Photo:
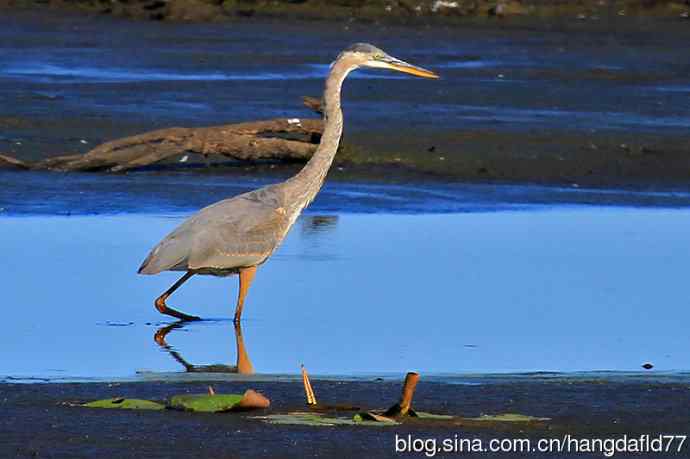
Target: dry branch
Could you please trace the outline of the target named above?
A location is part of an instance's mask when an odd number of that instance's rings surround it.
[[[308,96],[303,96],[303,104],[308,108],[312,110],[318,114],[323,114],[322,104],[322,100],[317,98]]]
[[[276,119],[271,120],[198,128],[167,128],[104,143],[83,155],[71,155],[52,158],[36,163],[33,168],[67,171],[88,171],[105,170],[113,172],[120,172],[156,163],[171,157],[186,153],[195,153],[203,156],[218,155],[240,161],[274,160],[303,161],[309,158],[315,150],[322,131],[322,121],[314,119]]]
[[[408,372],[405,379],[400,401],[387,410],[383,415],[387,417],[405,416],[409,413],[414,411],[411,410],[412,401],[418,380],[419,380],[419,374],[414,372]]]
[[[12,157],[0,154],[0,169],[27,169],[30,167],[25,163]]]
[[[307,405],[312,406],[317,405],[316,398],[307,373],[303,364],[301,370],[304,388],[307,401]]]

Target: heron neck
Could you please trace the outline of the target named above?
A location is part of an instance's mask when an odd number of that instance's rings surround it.
[[[342,84],[348,73],[356,67],[345,60],[339,60],[334,63],[326,81],[323,100],[324,104],[324,128],[319,145],[312,157],[298,174],[290,180],[300,188],[303,206],[308,205],[315,197],[321,187],[338,149],[343,127],[343,116],[340,101],[340,95]]]

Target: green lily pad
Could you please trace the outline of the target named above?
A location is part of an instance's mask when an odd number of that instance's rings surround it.
[[[136,410],[134,409],[147,410],[162,410],[166,407],[162,404],[147,400],[137,399],[115,398],[99,400],[83,404],[82,406],[92,408],[124,409],[129,409]]]
[[[478,417],[474,418],[463,418],[466,420],[476,421],[497,422],[536,422],[547,421],[551,418],[541,417],[536,417],[514,413],[503,413],[505,414],[491,415],[482,415]]]
[[[455,416],[430,413],[427,412],[415,411],[415,415],[418,419],[439,420],[450,420],[455,418]]]
[[[212,395],[206,394],[186,394],[182,395],[173,396],[170,400],[169,406],[174,409],[178,409],[199,412],[218,412],[229,411],[242,400],[243,395],[237,394],[216,394]]]
[[[254,417],[253,419],[257,419],[267,423],[281,425],[296,425],[319,426],[376,426],[397,425],[396,421],[390,423],[364,420],[360,417],[359,421],[355,415],[355,418],[346,418],[328,417],[319,413],[305,412],[293,412],[286,414],[275,414],[271,415]]]

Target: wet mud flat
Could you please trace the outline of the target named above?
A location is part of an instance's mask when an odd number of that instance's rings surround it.
[[[26,161],[88,151],[101,142],[170,126],[206,126],[262,119],[317,117],[301,104],[301,96],[320,96],[329,64],[341,49],[355,41],[370,41],[400,57],[435,70],[444,78],[431,82],[379,72],[356,72],[344,88],[345,137],[332,177],[373,181],[406,180],[531,182],[607,186],[684,186],[690,170],[689,140],[690,114],[686,101],[690,86],[686,63],[690,31],[680,19],[645,19],[616,16],[614,21],[585,20],[568,23],[534,22],[508,26],[503,23],[428,27],[248,19],[219,24],[180,24],[129,21],[97,16],[10,12],[0,17],[0,34],[4,51],[0,59],[0,152]],[[206,167],[202,158],[191,155],[185,164]],[[259,174],[264,170],[253,164],[239,164]]]
[[[687,434],[690,397],[687,380],[683,376],[666,379],[647,376],[614,378],[600,377],[574,378],[544,375],[528,375],[520,377],[499,377],[478,383],[471,378],[459,384],[422,380],[417,387],[414,405],[417,409],[442,414],[469,416],[510,412],[551,418],[548,422],[532,425],[490,423],[485,426],[456,426],[435,422],[410,421],[396,426],[310,426],[266,424],[253,416],[306,410],[301,381],[243,380],[207,383],[202,380],[185,383],[175,382],[0,384],[0,405],[3,415],[0,419],[0,454],[4,457],[52,457],[56,458],[109,457],[400,457],[395,451],[396,434],[401,438],[436,439],[438,445],[445,438],[474,438],[487,442],[493,438],[562,438],[566,433],[576,438],[617,438],[623,435]],[[98,409],[70,406],[66,402],[84,402],[107,397],[133,397],[160,400],[184,392],[205,392],[210,383],[218,393],[242,392],[250,386],[268,396],[273,403],[268,410],[249,413],[204,414],[173,411],[135,411]],[[364,409],[384,408],[399,395],[401,384],[390,380],[314,379],[313,384],[322,402],[360,405]],[[592,454],[544,453],[517,453],[510,457],[602,457],[601,453]],[[633,457],[688,457],[688,445],[676,453],[677,443],[671,452],[638,454]],[[471,457],[506,457],[506,453],[491,453],[465,454]]]
[[[498,18],[518,22],[524,18],[598,18],[613,14],[642,17],[687,17],[687,3],[680,0],[623,0],[613,1],[581,0],[577,2],[566,2],[555,0],[504,0],[500,1],[484,0],[449,2],[439,2],[432,0],[400,0],[393,2],[382,0],[346,0],[335,2],[324,0],[251,0],[173,0],[166,2],[159,2],[143,0],[133,2],[122,0],[104,1],[100,0],[1,0],[0,9],[47,8],[117,16],[142,20],[220,22],[239,17],[266,17],[287,19],[334,20],[416,24],[456,24],[465,21],[481,21]]]

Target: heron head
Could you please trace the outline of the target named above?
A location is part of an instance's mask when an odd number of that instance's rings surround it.
[[[365,43],[356,43],[345,50],[341,53],[341,57],[347,56],[352,58],[356,63],[360,67],[378,68],[387,69],[410,74],[421,77],[436,79],[440,76],[429,70],[415,66],[406,62],[391,56],[382,50],[372,45]]]

